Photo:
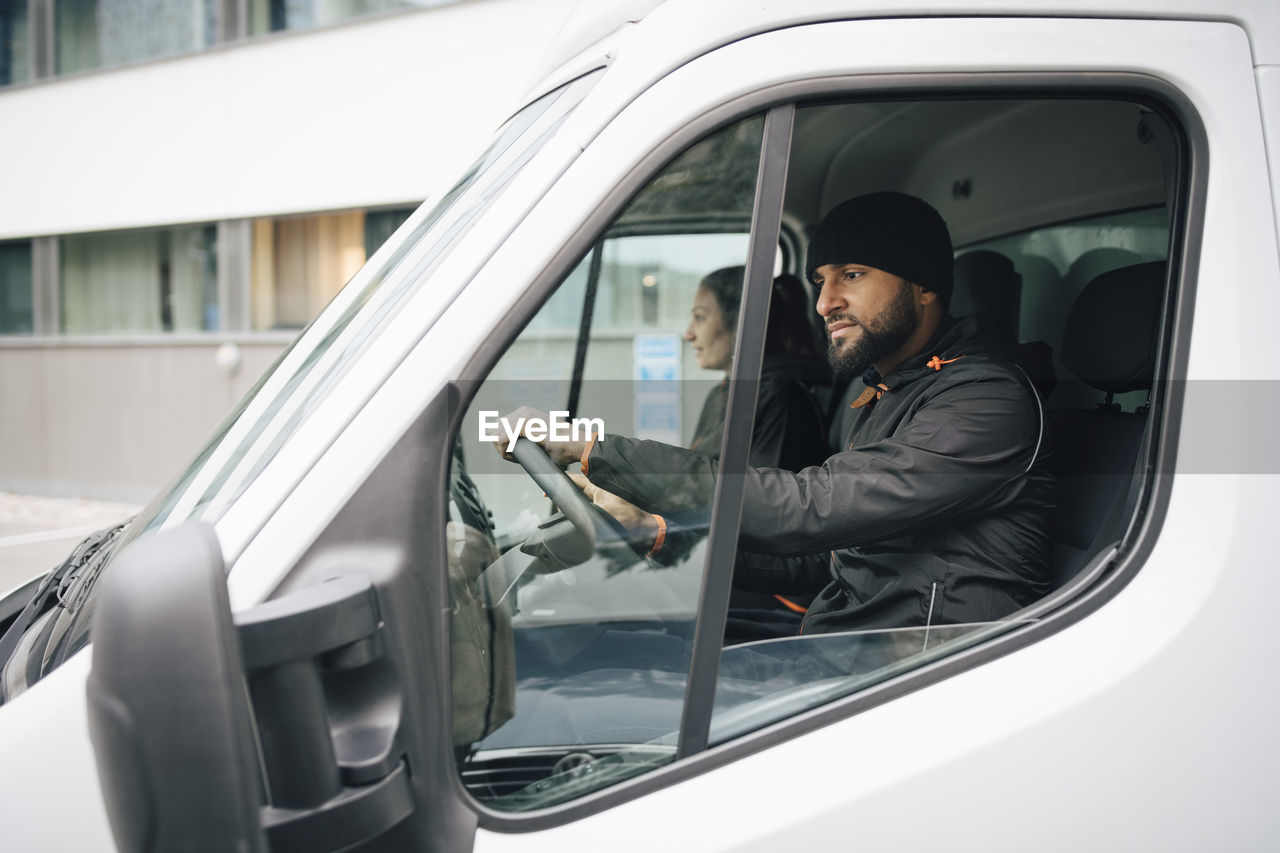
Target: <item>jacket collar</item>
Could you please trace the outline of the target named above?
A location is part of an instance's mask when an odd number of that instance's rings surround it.
[[[976,321],[973,317],[965,317],[958,320],[946,313],[933,334],[921,351],[905,360],[882,380],[891,389],[904,385],[945,368],[945,363],[960,357],[981,351],[983,347],[976,345],[979,334]],[[934,362],[935,355],[939,361]]]
[[[944,369],[946,365],[969,354],[984,351],[976,322],[971,316],[956,320],[946,313],[932,336],[921,351],[905,360],[886,377],[881,377],[873,366],[860,376],[863,389],[851,404],[851,408],[859,408],[881,398],[887,393],[904,386],[922,377]]]

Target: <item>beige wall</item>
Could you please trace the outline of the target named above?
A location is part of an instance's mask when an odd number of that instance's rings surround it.
[[[0,344],[0,491],[144,502],[176,475],[227,413],[288,344],[280,338],[233,339],[242,359],[238,370],[229,376],[214,358],[223,339],[79,342],[75,341],[27,342]]]

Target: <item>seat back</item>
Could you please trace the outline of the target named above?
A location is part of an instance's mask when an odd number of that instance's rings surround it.
[[[1139,475],[1139,455],[1148,420],[1146,409],[1126,413],[1111,401],[1114,394],[1151,388],[1167,264],[1152,262],[1117,269],[1097,276],[1084,287],[1068,315],[1063,337],[1063,364],[1084,382],[1107,397],[1097,408],[1050,412],[1049,425],[1054,444],[1054,468],[1058,477],[1058,505],[1052,529],[1055,588],[1073,576],[1102,545],[1120,539]]]
[[[974,316],[980,330],[999,343],[998,351],[1018,365],[1031,380],[1043,400],[1047,399],[1056,385],[1056,374],[1050,344],[1037,340],[1021,342],[1020,317],[1023,278],[1010,258],[996,251],[982,249],[969,251],[954,260],[954,286],[948,310],[955,317]]]
[[[1019,340],[1019,321],[1022,280],[1011,259],[997,252],[988,250],[974,250],[957,257],[954,262],[954,285],[948,310],[954,316],[974,315],[980,328],[989,333],[1014,341]]]

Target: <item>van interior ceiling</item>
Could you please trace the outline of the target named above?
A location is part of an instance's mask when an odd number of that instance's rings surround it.
[[[891,189],[921,196],[936,207],[949,224],[956,247],[1041,225],[1078,219],[1102,212],[1147,207],[1166,203],[1160,151],[1146,128],[1151,110],[1131,102],[1116,100],[1028,99],[876,101],[801,107],[797,112],[785,206],[789,216],[812,227],[832,206],[853,195]]]

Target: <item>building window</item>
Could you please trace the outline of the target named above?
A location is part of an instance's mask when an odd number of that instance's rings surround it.
[[[414,207],[397,208],[372,211],[366,211],[365,216],[364,233],[365,251],[367,256],[371,256],[403,223],[413,211]]]
[[[32,245],[30,241],[0,242],[0,334],[30,334],[33,330],[32,262]]]
[[[205,51],[227,40],[282,31],[306,30],[386,12],[450,5],[460,0],[181,0],[51,0],[52,14],[32,16],[29,10],[43,8],[32,0],[0,0],[0,88],[39,77],[80,72]],[[48,58],[36,61],[34,46],[48,39],[52,49]]]
[[[311,321],[409,214],[413,208],[398,208],[393,210],[359,211],[254,220],[251,283],[253,328],[257,330],[301,328]]]
[[[27,0],[0,0],[0,86],[24,82],[28,77],[29,48],[30,40],[27,9]]]
[[[67,334],[177,332],[216,331],[220,326],[216,268],[216,226],[209,224],[191,226],[71,236],[60,238],[60,268],[62,329]]]
[[[180,4],[169,0],[57,0],[54,14],[56,73],[60,74],[118,65],[202,50],[215,45],[221,22],[221,0],[189,0]]]
[[[354,18],[394,10],[413,8],[423,8],[446,5],[458,0],[249,0],[249,35],[255,35],[284,30],[298,30],[330,25]]]

